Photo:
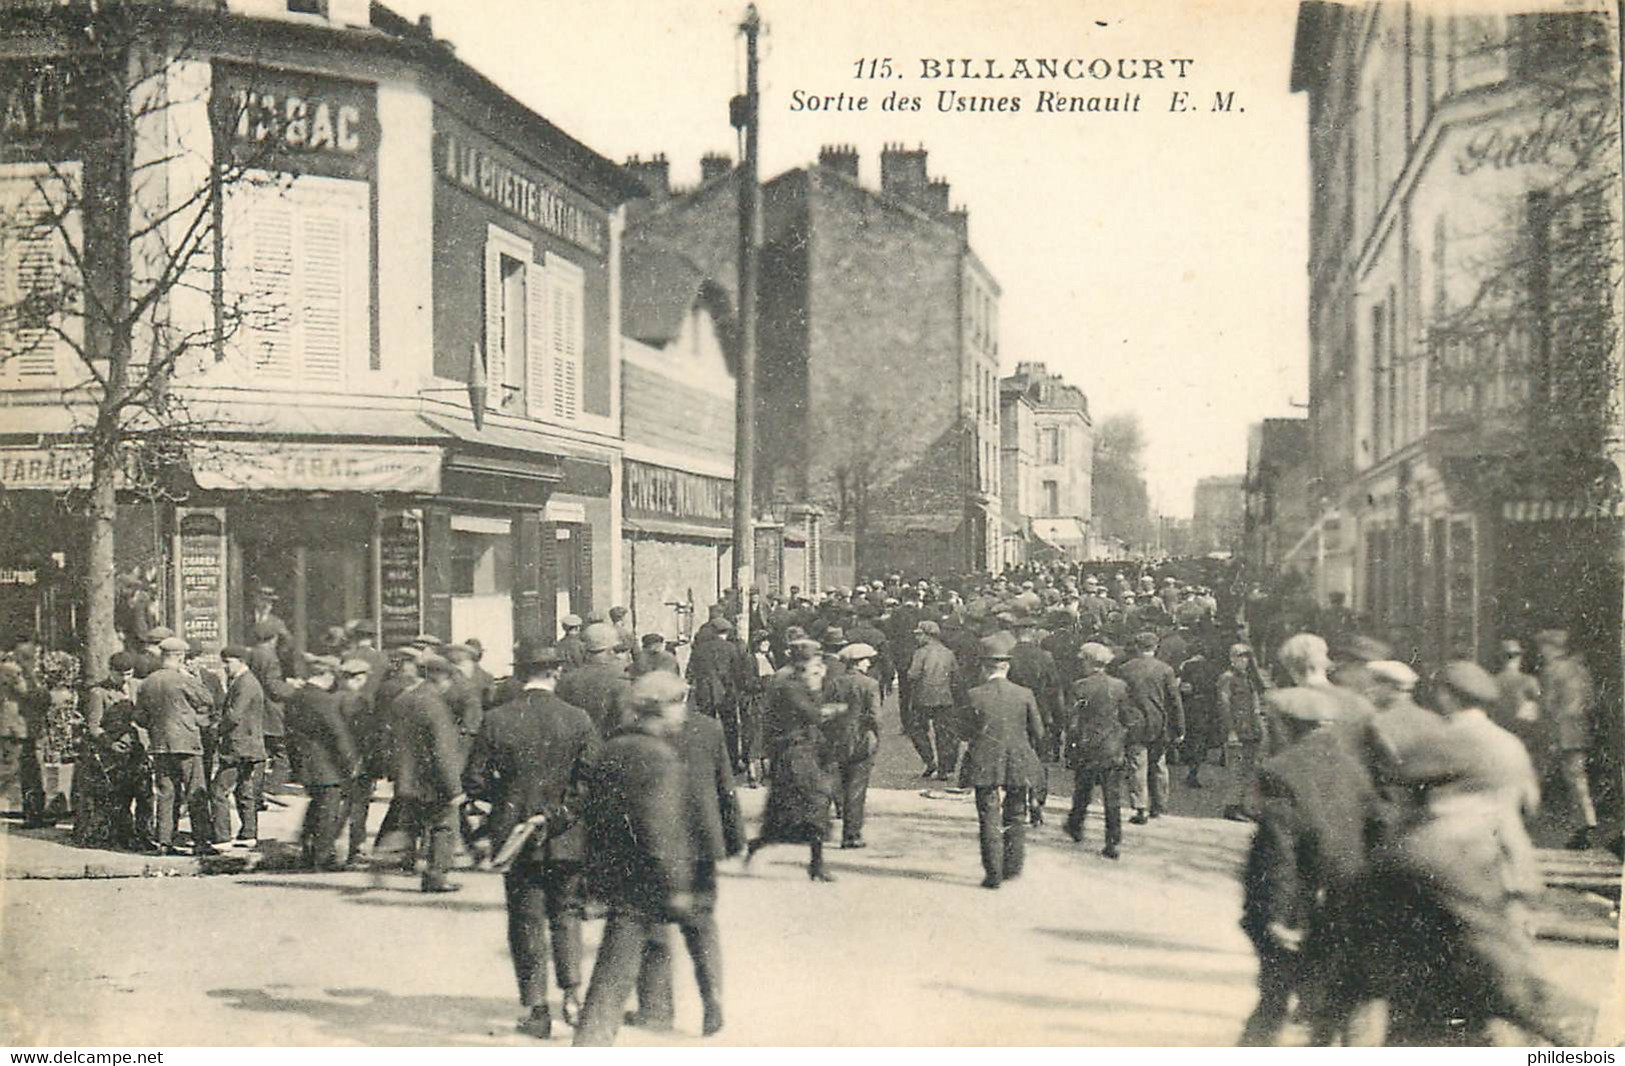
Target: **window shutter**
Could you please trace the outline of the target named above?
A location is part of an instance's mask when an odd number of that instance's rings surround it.
[[[552,361],[552,389],[551,408],[554,418],[571,421],[577,416],[580,406],[579,392],[582,373],[582,308],[584,285],[581,272],[570,263],[549,264],[547,272],[549,283],[549,333]]]
[[[592,556],[593,526],[586,524],[573,526],[573,540],[578,553],[575,571],[577,587],[576,611],[584,617],[594,611],[593,596],[593,571]]]
[[[271,379],[292,380],[296,361],[294,326],[298,293],[293,246],[295,223],[295,206],[277,189],[268,189],[255,198],[248,224],[251,234],[249,261],[252,278],[245,308],[252,366],[256,374]]]
[[[300,237],[299,304],[301,335],[301,378],[310,383],[341,384],[344,376],[345,328],[348,301],[345,240],[347,227],[343,213],[318,209],[308,203],[300,213],[299,224]]]
[[[547,271],[539,264],[527,261],[525,278],[527,319],[526,326],[526,390],[527,412],[531,417],[543,417],[546,412],[545,399],[548,371],[549,338],[547,309],[548,287]]]
[[[493,242],[486,243],[484,273],[486,378],[487,382],[487,406],[489,410],[501,411],[503,405],[506,364],[502,328],[502,278],[500,250]]]
[[[67,193],[55,179],[19,176],[5,183],[0,198],[0,285],[0,373],[11,383],[24,388],[49,386],[58,382],[60,341],[56,330],[64,321],[62,264],[65,250],[51,213],[65,205]]]

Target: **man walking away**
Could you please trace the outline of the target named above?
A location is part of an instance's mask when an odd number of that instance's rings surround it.
[[[1020,876],[1024,863],[1024,838],[1028,791],[1037,784],[1043,770],[1036,753],[1044,738],[1044,724],[1032,692],[1007,680],[1014,640],[1006,634],[996,634],[981,640],[981,657],[987,681],[970,691],[967,721],[970,737],[966,777],[975,794],[984,871],[983,888],[998,889],[1003,881]]]

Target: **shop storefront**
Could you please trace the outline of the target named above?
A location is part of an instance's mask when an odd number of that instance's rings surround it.
[[[659,633],[670,639],[691,637],[695,626],[707,619],[709,607],[721,600],[722,592],[731,585],[732,481],[643,462],[628,460],[623,464],[624,561],[633,625],[639,633]]]

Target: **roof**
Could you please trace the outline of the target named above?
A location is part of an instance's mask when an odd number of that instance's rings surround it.
[[[679,337],[685,320],[696,305],[705,306],[721,326],[732,321],[732,307],[727,291],[682,252],[646,237],[634,235],[624,242],[622,249],[622,331],[624,335],[658,347],[669,343]]]

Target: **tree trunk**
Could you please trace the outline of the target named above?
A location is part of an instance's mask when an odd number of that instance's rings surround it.
[[[108,657],[123,647],[115,624],[117,582],[115,568],[115,530],[118,465],[116,454],[97,458],[93,464],[91,499],[87,512],[88,528],[83,576],[84,612],[83,676],[89,681],[104,677]]]

